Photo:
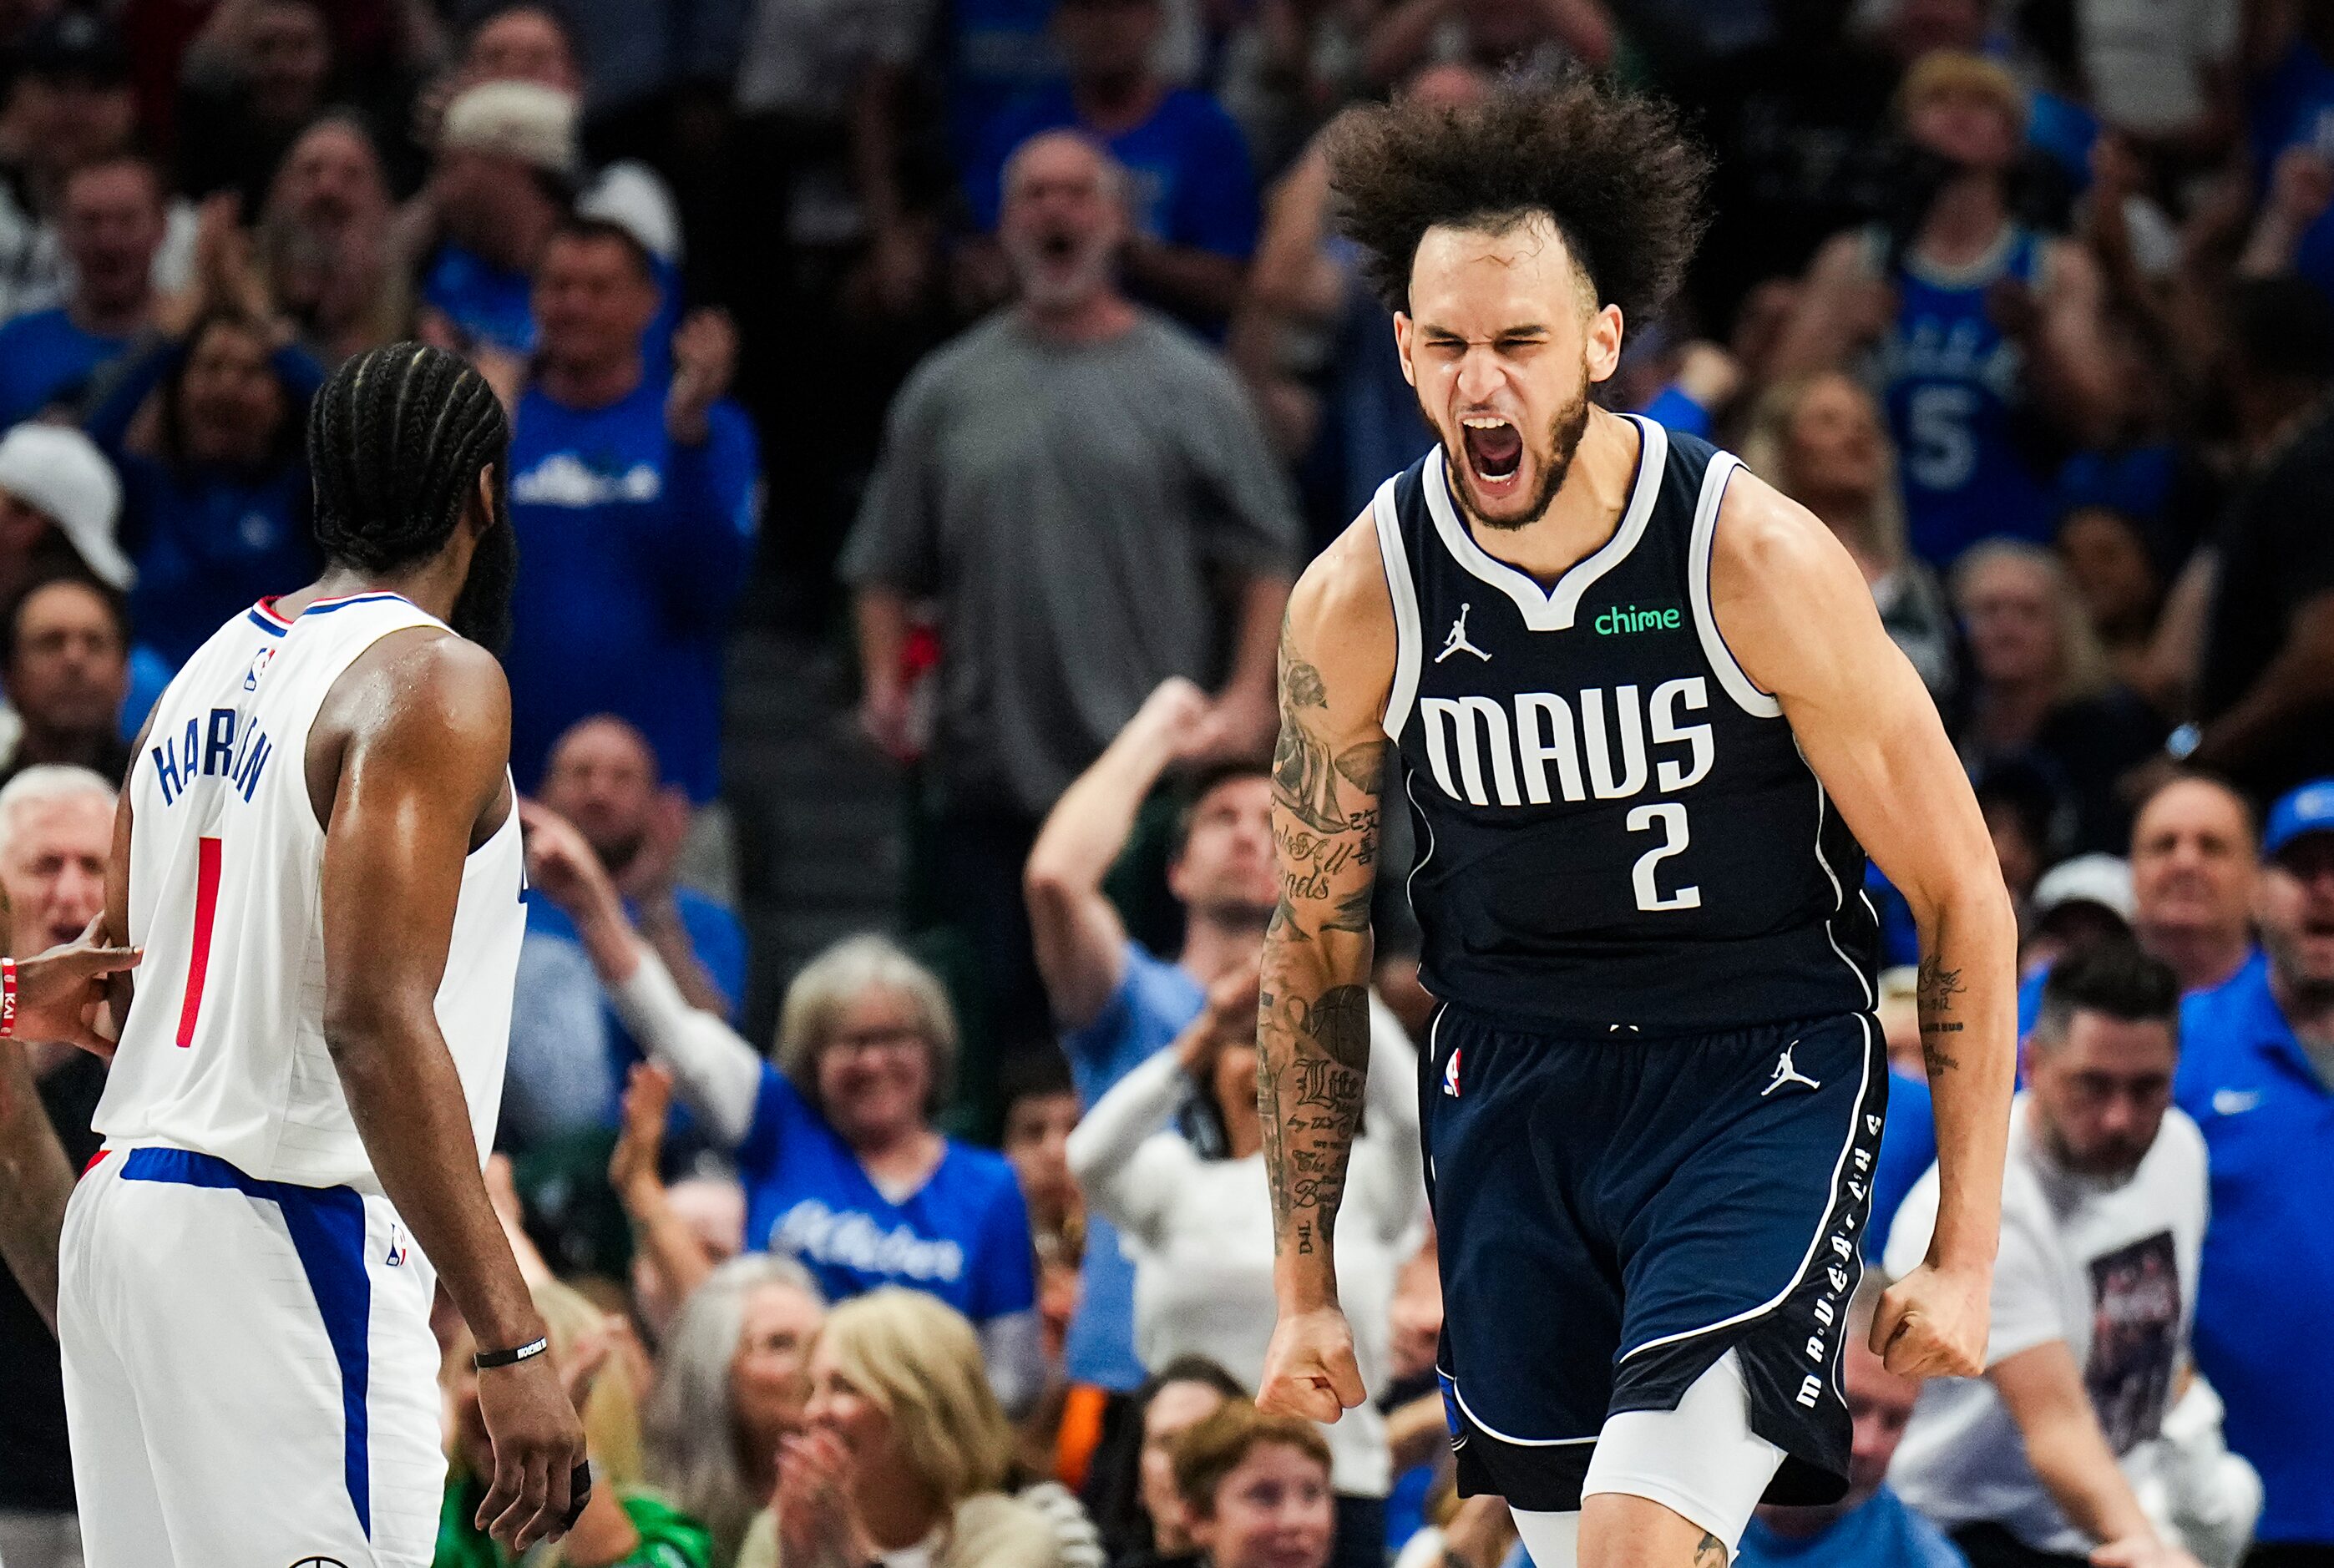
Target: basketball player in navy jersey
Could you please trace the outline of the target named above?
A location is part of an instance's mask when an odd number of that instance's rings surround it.
[[[1365,1398],[1337,1299],[1333,1233],[1366,1063],[1370,892],[1389,745],[1419,831],[1411,891],[1423,934],[1422,980],[1439,1000],[1419,1084],[1447,1313],[1440,1368],[1463,1492],[1504,1495],[1540,1568],[1718,1568],[1759,1501],[1821,1503],[1844,1491],[1851,1429],[1837,1372],[1888,1080],[1873,1006],[1876,922],[1860,892],[1866,844],[1914,908],[1923,946],[1919,1008],[1935,1102],[1945,1212],[1924,1265],[1887,1291],[1872,1340],[1900,1374],[1975,1374],[1983,1353],[2012,1070],[2013,919],[1978,808],[1920,679],[1886,638],[1856,566],[1818,521],[1704,443],[1592,405],[1631,324],[1651,319],[1691,255],[1705,167],[1664,110],[1576,80],[1548,89],[1511,82],[1464,110],[1405,104],[1355,112],[1332,138],[1341,216],[1394,311],[1398,351],[1439,447],[1395,478],[1304,575],[1289,604],[1281,654],[1275,826],[1284,888],[1263,960],[1259,1085],[1277,1221],[1279,1316],[1259,1402],[1324,1420]]]

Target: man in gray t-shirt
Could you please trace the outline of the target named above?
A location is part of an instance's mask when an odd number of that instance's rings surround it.
[[[1021,861],[1043,815],[1164,678],[1181,674],[1217,692],[1209,719],[1216,754],[1261,753],[1271,745],[1276,638],[1300,538],[1291,496],[1242,389],[1212,350],[1118,293],[1111,263],[1126,233],[1121,173],[1097,148],[1072,132],[1033,137],[1007,164],[999,236],[1019,283],[1021,301],[942,348],[911,375],[891,410],[884,450],[840,564],[854,592],[869,732],[897,755],[911,750],[901,657],[911,602],[937,602],[940,649],[933,758],[941,792],[940,886],[978,940],[1005,1021],[1019,1022],[1036,988],[1018,887]]]

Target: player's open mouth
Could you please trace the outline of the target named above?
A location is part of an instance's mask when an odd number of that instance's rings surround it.
[[[1470,466],[1476,478],[1487,486],[1500,486],[1514,480],[1519,473],[1524,450],[1520,432],[1508,421],[1494,416],[1471,416],[1462,419],[1462,434]]]
[[[1056,231],[1044,235],[1039,242],[1040,252],[1046,261],[1058,265],[1066,264],[1075,258],[1077,243],[1075,236],[1065,231]]]

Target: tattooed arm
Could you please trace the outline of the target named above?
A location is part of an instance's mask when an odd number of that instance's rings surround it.
[[[1713,553],[1711,598],[1720,629],[1751,682],[1778,699],[1803,755],[1855,833],[1912,906],[1920,939],[1919,1022],[1934,1103],[1941,1181],[1940,1216],[1925,1262],[1887,1291],[1875,1321],[1873,1346],[1900,1375],[1975,1374],[1984,1351],[2015,1053],[2015,923],[1983,819],[1928,695],[1881,626],[1862,578],[1845,551],[1816,518],[1747,474],[1734,476],[1724,496]]]
[[[1371,520],[1365,514],[1308,568],[1291,596],[1279,653],[1280,732],[1273,765],[1273,822],[1282,892],[1266,937],[1259,1007],[1259,1101],[1275,1220],[1278,1323],[1258,1397],[1261,1407],[1328,1421],[1365,1397],[1337,1298],[1334,1255],[1335,1226],[1364,1095],[1370,1052],[1370,908],[1387,743],[1380,723],[1394,669],[1394,626]]]

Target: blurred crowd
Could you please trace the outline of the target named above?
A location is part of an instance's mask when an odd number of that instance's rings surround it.
[[[1413,1098],[1433,1003],[1416,982],[1406,824],[1387,824],[1369,1093],[1336,1253],[1370,1402],[1322,1429],[1251,1406],[1271,1324],[1271,1228],[1254,1090],[1257,956],[1278,892],[1269,813],[1277,627],[1296,572],[1431,441],[1336,209],[1318,134],[1345,104],[1401,91],[1463,105],[1502,72],[1597,72],[1676,101],[1717,160],[1712,226],[1684,296],[1629,332],[1606,401],[1725,444],[1837,534],[1958,742],[2021,919],[2025,1046],[1987,1378],[1915,1388],[1849,1341],[1857,1475],[1837,1505],[1761,1511],[1745,1563],[2068,1563],[2145,1527],[2165,1545],[2129,1567],[2334,1564],[2334,0],[0,0],[0,872],[20,952],[75,937],[101,905],[116,787],[151,701],[218,623],[314,575],[304,410],[334,365],[407,338],[469,356],[513,412],[507,495],[521,563],[506,648],[532,885],[494,1184],[606,1483],[554,1561],[682,1568],[1492,1568],[1519,1549],[1499,1500],[1454,1496],[1435,1355],[1441,1314]],[[909,799],[898,914],[786,976],[750,974],[724,673],[740,619],[853,669],[855,722],[817,740],[891,758]],[[54,1341],[0,1278],[0,1562],[79,1564]],[[1876,1273],[1918,1260],[1936,1199],[1906,907],[1875,870],[1895,1082],[1866,1252]],[[472,1527],[484,1435],[458,1325],[448,1323],[446,1566],[507,1562]],[[82,1159],[103,1064],[45,1045],[33,1053],[50,1121]]]

